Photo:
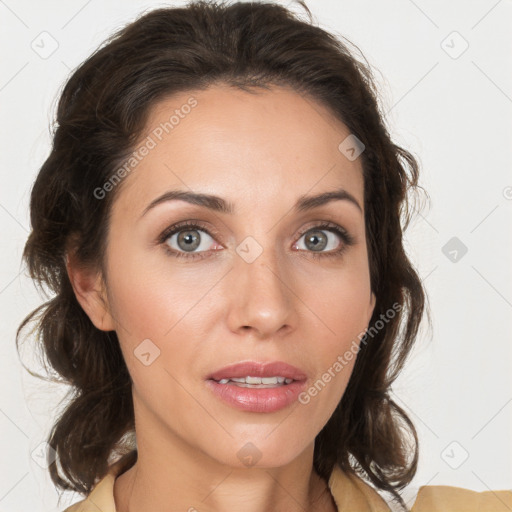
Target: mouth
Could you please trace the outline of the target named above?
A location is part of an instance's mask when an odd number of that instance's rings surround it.
[[[229,405],[237,409],[252,412],[274,412],[290,405],[297,400],[298,395],[305,388],[307,377],[305,373],[293,366],[283,362],[262,363],[254,362],[247,362],[228,366],[213,373],[207,377],[206,383],[216,396]]]
[[[220,384],[234,385],[240,387],[256,389],[274,388],[284,386],[291,384],[294,380],[280,376],[264,377],[245,376],[247,377],[235,378],[227,378],[216,381]]]
[[[305,381],[307,377],[306,374],[294,366],[280,361],[267,363],[251,362],[238,363],[228,366],[216,371],[207,377],[207,379],[213,380],[221,384],[234,385],[241,387],[275,387],[288,385],[295,381]]]

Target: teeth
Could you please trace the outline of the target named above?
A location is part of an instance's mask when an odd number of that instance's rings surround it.
[[[266,377],[262,377],[246,376],[248,377],[236,378],[222,379],[218,381],[221,384],[226,384],[230,382],[230,381],[235,383],[253,385],[261,385],[259,384],[268,385],[276,385],[289,384],[293,382],[293,379],[285,378],[280,376]]]

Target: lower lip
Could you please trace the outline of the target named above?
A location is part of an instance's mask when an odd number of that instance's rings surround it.
[[[290,384],[272,388],[249,388],[228,384],[219,384],[216,380],[208,379],[206,383],[213,393],[228,404],[237,409],[250,412],[269,413],[283,409],[287,407],[297,400],[298,396],[306,386],[306,381],[294,381]]]

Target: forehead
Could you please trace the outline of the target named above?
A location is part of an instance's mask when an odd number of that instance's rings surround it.
[[[145,127],[136,147],[139,157],[132,172],[125,178],[127,189],[120,197],[131,210],[140,203],[146,204],[167,189],[191,190],[233,198],[235,205],[237,196],[250,194],[254,203],[271,200],[293,203],[298,195],[317,193],[342,187],[356,197],[363,207],[363,179],[360,158],[350,161],[338,147],[350,134],[346,126],[332,115],[328,109],[310,97],[296,92],[290,88],[273,86],[270,90],[254,88],[249,92],[225,85],[216,85],[205,90],[182,92],[159,101],[150,110]]]

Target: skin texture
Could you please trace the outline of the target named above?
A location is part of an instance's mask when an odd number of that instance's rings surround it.
[[[208,374],[225,366],[242,361],[286,361],[308,374],[308,388],[346,351],[370,322],[375,300],[370,287],[364,213],[348,200],[336,200],[308,212],[294,213],[293,206],[299,197],[345,188],[363,208],[364,186],[360,158],[350,162],[337,147],[350,134],[347,128],[316,101],[283,87],[247,92],[217,84],[206,90],[180,93],[153,106],[141,141],[193,95],[198,103],[124,179],[112,210],[106,258],[106,277],[69,262],[68,271],[80,303],[98,329],[116,331],[132,379],[139,461],[116,480],[114,491],[118,512],[193,510],[204,511],[243,510],[247,512],[336,510],[325,483],[312,469],[314,439],[330,417],[343,394],[354,365],[355,357],[306,405],[297,402],[275,413],[255,413],[236,410],[215,397],[204,383]],[[200,230],[202,258],[190,259],[171,256],[157,238],[171,224],[194,219],[202,222],[212,236]],[[341,255],[318,257],[299,230],[312,228],[326,220],[345,228],[355,240]],[[214,194],[234,203],[236,213],[229,215],[179,201],[161,203],[141,217],[145,207],[164,192],[175,189]],[[161,353],[150,365],[143,365],[133,352],[147,338]],[[262,254],[249,264],[235,250],[249,236],[261,246]],[[236,453],[250,441],[262,456],[254,466],[246,467]],[[328,241],[324,256],[345,244],[335,232],[322,229]],[[188,254],[173,235],[166,247]]]

